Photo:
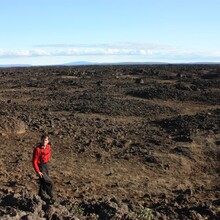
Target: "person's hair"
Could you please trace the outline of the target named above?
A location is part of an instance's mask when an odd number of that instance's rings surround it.
[[[42,133],[41,140],[43,140],[48,137],[49,137],[48,134],[44,133],[43,135]]]

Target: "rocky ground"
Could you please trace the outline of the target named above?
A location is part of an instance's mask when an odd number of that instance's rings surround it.
[[[196,220],[211,219],[220,219],[220,90],[220,65],[151,65],[112,66],[104,66],[58,67],[0,68],[0,200],[0,219],[95,219],[105,220],[112,219],[150,219],[192,219]],[[53,155],[50,165],[50,176],[54,181],[57,200],[53,205],[47,204],[37,196],[38,180],[31,163],[33,147],[37,143],[42,132],[48,132],[52,143]]]

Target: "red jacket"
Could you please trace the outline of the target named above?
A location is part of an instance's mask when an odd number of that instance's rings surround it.
[[[39,167],[38,165],[43,163],[47,163],[50,159],[51,155],[51,148],[50,144],[47,144],[45,148],[40,144],[36,145],[38,146],[35,146],[33,153],[33,158],[32,163],[33,161],[33,166],[36,172],[39,173],[40,171]]]

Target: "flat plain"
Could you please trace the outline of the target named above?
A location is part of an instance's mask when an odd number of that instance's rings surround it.
[[[60,66],[5,68],[0,68],[0,205],[0,215],[2,219],[140,219],[220,219],[220,101],[220,65],[115,65],[97,66]],[[47,205],[37,197],[38,180],[31,163],[33,149],[43,132],[47,132],[50,136],[53,152],[50,164],[50,175],[54,182],[57,200],[54,205]]]

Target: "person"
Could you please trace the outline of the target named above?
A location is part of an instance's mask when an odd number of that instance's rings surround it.
[[[38,195],[42,198],[41,199],[49,203],[53,203],[54,202],[53,195],[53,183],[48,173],[48,162],[50,161],[51,155],[51,145],[49,142],[49,138],[47,134],[43,134],[41,137],[40,143],[39,143],[34,147],[33,156],[33,161],[32,159],[34,169],[38,175],[40,179],[39,183],[40,183]]]

